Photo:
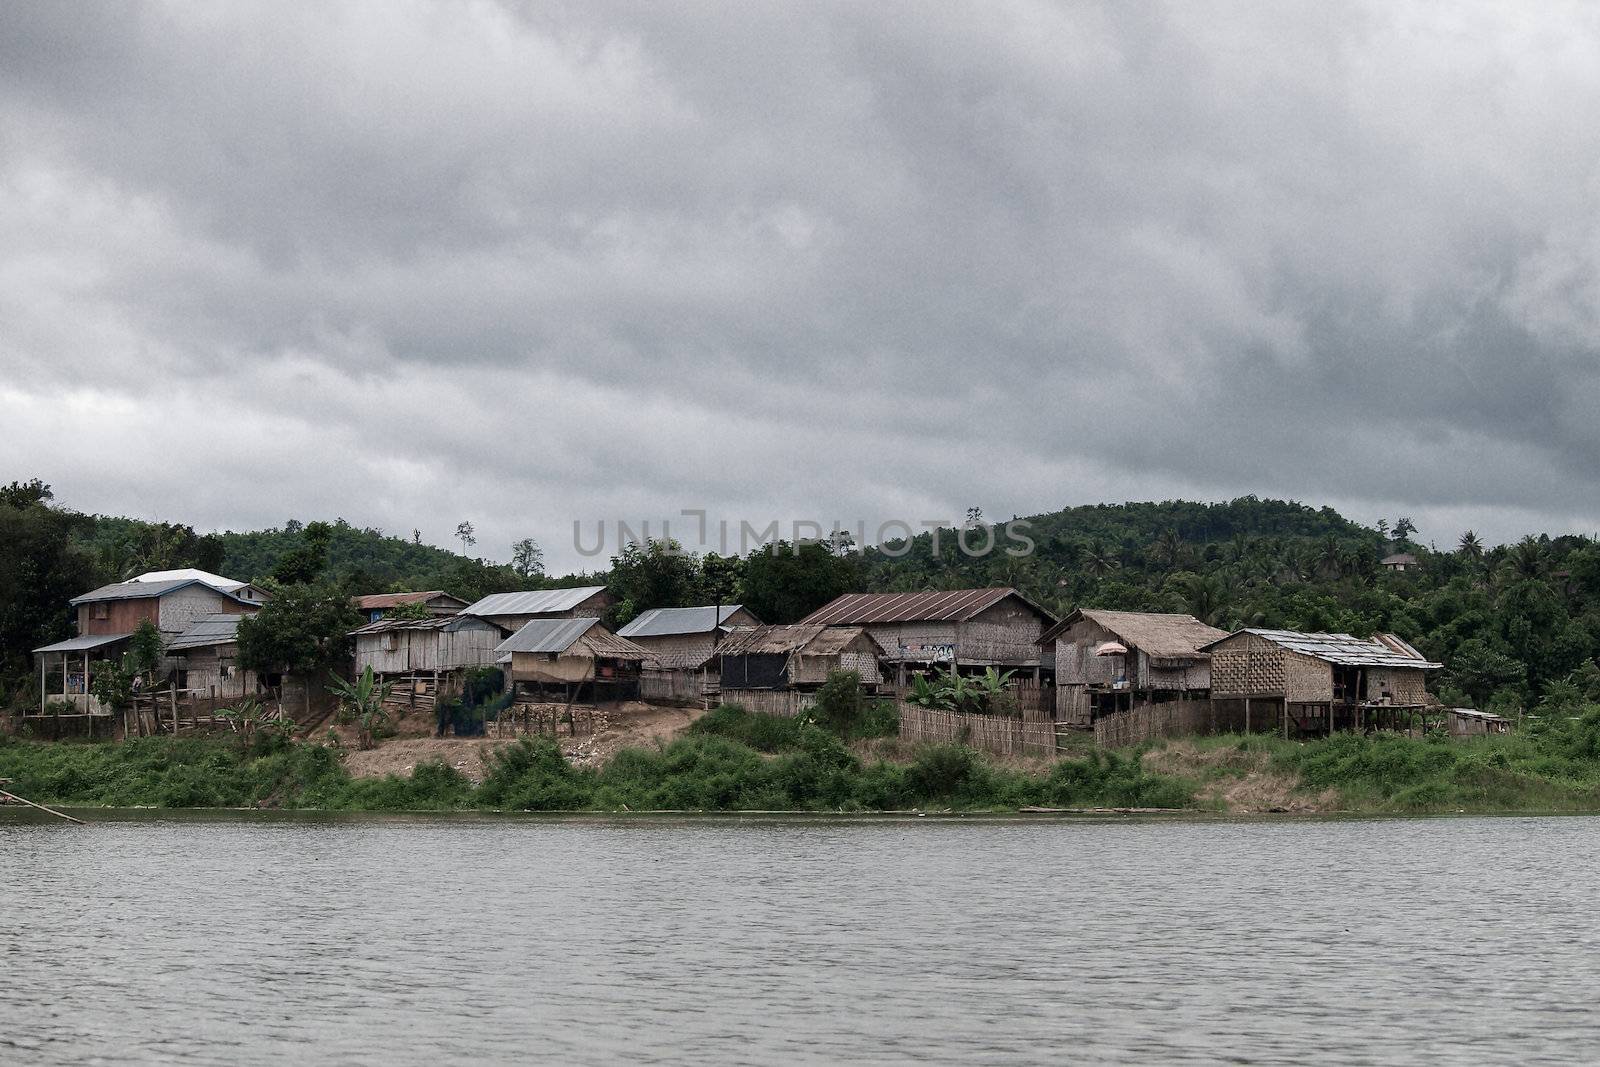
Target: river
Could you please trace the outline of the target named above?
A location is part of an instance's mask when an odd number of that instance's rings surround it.
[[[1448,1063],[1593,1061],[1600,1057],[1599,818],[1465,818],[1418,820],[704,817],[564,818],[91,813],[81,828],[0,812],[0,1062],[401,1063],[546,1061],[559,1063],[1064,1062]]]

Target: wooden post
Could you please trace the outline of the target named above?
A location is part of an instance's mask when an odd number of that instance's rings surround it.
[[[1245,723],[1245,733],[1248,734],[1251,732],[1251,701],[1250,697],[1246,696],[1244,701]]]
[[[46,653],[40,655],[40,711],[42,715],[45,710],[47,702],[47,662],[50,654]]]
[[[1286,741],[1289,735],[1288,726],[1289,719],[1288,714],[1288,702],[1286,696],[1282,702],[1282,736]]]

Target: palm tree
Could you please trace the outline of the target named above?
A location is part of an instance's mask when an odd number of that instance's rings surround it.
[[[1522,579],[1537,579],[1545,573],[1547,562],[1545,546],[1531,536],[1527,536],[1510,549],[1506,556],[1504,565],[1514,577]]]
[[[1469,529],[1460,536],[1457,551],[1462,557],[1470,562],[1480,562],[1484,555],[1484,546],[1474,530]]]
[[[1314,568],[1325,576],[1336,578],[1340,576],[1343,570],[1345,558],[1337,538],[1330,533],[1322,541],[1313,558]]]
[[[1094,577],[1102,577],[1120,568],[1122,564],[1113,551],[1107,548],[1103,540],[1098,538],[1089,541],[1083,556],[1083,568],[1086,573]]]
[[[1167,527],[1158,537],[1153,547],[1153,554],[1157,560],[1165,563],[1169,569],[1176,569],[1184,557],[1186,547],[1183,540],[1175,528]]]

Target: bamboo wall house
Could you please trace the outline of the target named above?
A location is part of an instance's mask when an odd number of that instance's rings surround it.
[[[528,622],[540,619],[600,618],[615,601],[603,585],[491,594],[467,606],[462,613],[476,616],[501,626],[509,632],[514,632]]]
[[[851,625],[864,627],[884,649],[896,673],[896,684],[904,684],[907,670],[940,667],[976,669],[991,667],[1029,672],[1034,679],[1054,675],[1054,663],[1038,642],[1045,631],[1059,620],[1010,587],[909,593],[848,594],[838,598],[802,619],[801,623],[817,625]]]
[[[758,626],[731,633],[718,649],[723,693],[741,689],[814,689],[825,683],[831,670],[857,671],[864,686],[875,687],[884,681],[880,665],[887,653],[864,627],[812,624]]]
[[[1201,647],[1211,655],[1211,690],[1218,721],[1237,721],[1246,729],[1278,728],[1285,734],[1316,734],[1349,729],[1381,728],[1410,721],[1408,713],[1427,707],[1426,672],[1443,666],[1426,660],[1416,649],[1394,635],[1385,634],[1368,641],[1345,634],[1323,634],[1247,628]]]
[[[218,613],[199,618],[183,633],[165,642],[163,667],[174,674],[173,684],[178,690],[207,697],[213,702],[261,695],[269,689],[268,681],[276,684],[276,679],[264,679],[238,665],[238,630],[241,614]]]
[[[536,619],[527,623],[496,647],[495,655],[517,700],[530,702],[599,703],[638,699],[640,670],[654,658],[643,647],[604,628],[597,617],[569,619]]]
[[[415,604],[422,604],[431,616],[445,616],[457,614],[468,606],[468,601],[440,590],[361,595],[355,598],[355,607],[370,622],[376,622],[398,607]]]
[[[1102,716],[1140,704],[1179,699],[1202,699],[1210,694],[1209,654],[1199,651],[1201,646],[1227,636],[1226,632],[1208,625],[1190,615],[1079,609],[1045,632],[1040,641],[1055,663],[1058,721],[1087,726]]]
[[[382,679],[393,684],[390,703],[408,708],[433,707],[442,697],[461,691],[465,670],[496,666],[498,645],[506,638],[508,631],[494,623],[466,614],[440,615],[427,619],[385,618],[354,630],[354,669],[359,674],[369,667]]]
[[[655,669],[701,671],[711,664],[719,642],[730,629],[760,625],[760,620],[741,605],[729,605],[650,609],[640,614],[617,631],[618,635],[634,642],[655,655]]]

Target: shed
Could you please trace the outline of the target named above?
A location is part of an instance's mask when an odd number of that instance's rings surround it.
[[[240,668],[237,662],[239,614],[215,613],[197,619],[181,634],[163,643],[167,668],[176,672],[175,683],[177,689],[195,695],[203,695],[213,700],[234,699],[251,696],[264,691],[263,680],[253,671]]]
[[[603,586],[578,587],[490,594],[467,606],[462,612],[491,621],[513,632],[528,622],[538,619],[571,618],[598,618],[611,606],[614,600]]]
[[[355,607],[371,622],[376,622],[394,609],[406,605],[423,604],[431,616],[445,616],[458,614],[469,605],[465,600],[440,590],[374,594],[355,597]]]
[[[570,619],[535,619],[525,624],[493,650],[518,699],[541,701],[557,699],[567,702],[599,703],[639,698],[639,671],[654,658],[646,649],[604,628],[596,616]]]
[[[711,662],[722,635],[734,628],[759,626],[761,621],[740,604],[651,609],[643,612],[617,631],[618,636],[631,640],[654,655],[657,668],[664,670],[701,670]]]
[[[830,671],[847,670],[858,672],[864,685],[875,686],[884,681],[880,665],[887,653],[864,626],[834,626],[803,624],[761,626],[731,632],[718,649],[722,689],[795,689],[816,688],[825,682]]]
[[[1396,711],[1420,709],[1426,705],[1425,673],[1443,666],[1426,660],[1415,648],[1394,634],[1383,634],[1369,640],[1342,633],[1310,633],[1247,627],[1200,648],[1211,655],[1211,685],[1213,701],[1242,701],[1246,729],[1263,724],[1261,719],[1250,721],[1253,709],[1265,713],[1265,722],[1278,722],[1287,736],[1292,725],[1302,733],[1316,733],[1398,721]]]
[[[1039,640],[1046,629],[1058,623],[1056,617],[1009,587],[901,593],[862,593],[842,595],[800,621],[806,624],[863,626],[886,652],[887,659],[897,666],[901,683],[906,668],[939,665],[979,669],[990,667],[1031,670],[1035,678],[1054,673],[1054,660],[1047,661]]]
[[[1512,725],[1511,720],[1502,716],[1469,708],[1448,708],[1446,713],[1449,736],[1455,737],[1467,737],[1509,733]]]
[[[1142,703],[1208,696],[1210,684],[1209,655],[1199,648],[1228,634],[1187,614],[1115,611],[1099,609],[1078,609],[1044,633],[1039,642],[1052,654],[1056,670],[1058,719],[1087,726],[1101,715]]]
[[[486,620],[466,614],[453,614],[424,619],[393,618],[376,621],[352,631],[355,642],[355,669],[360,672],[370,665],[376,674],[386,677],[441,674],[476,667],[493,666],[496,661],[495,649],[508,635],[504,628]]]

